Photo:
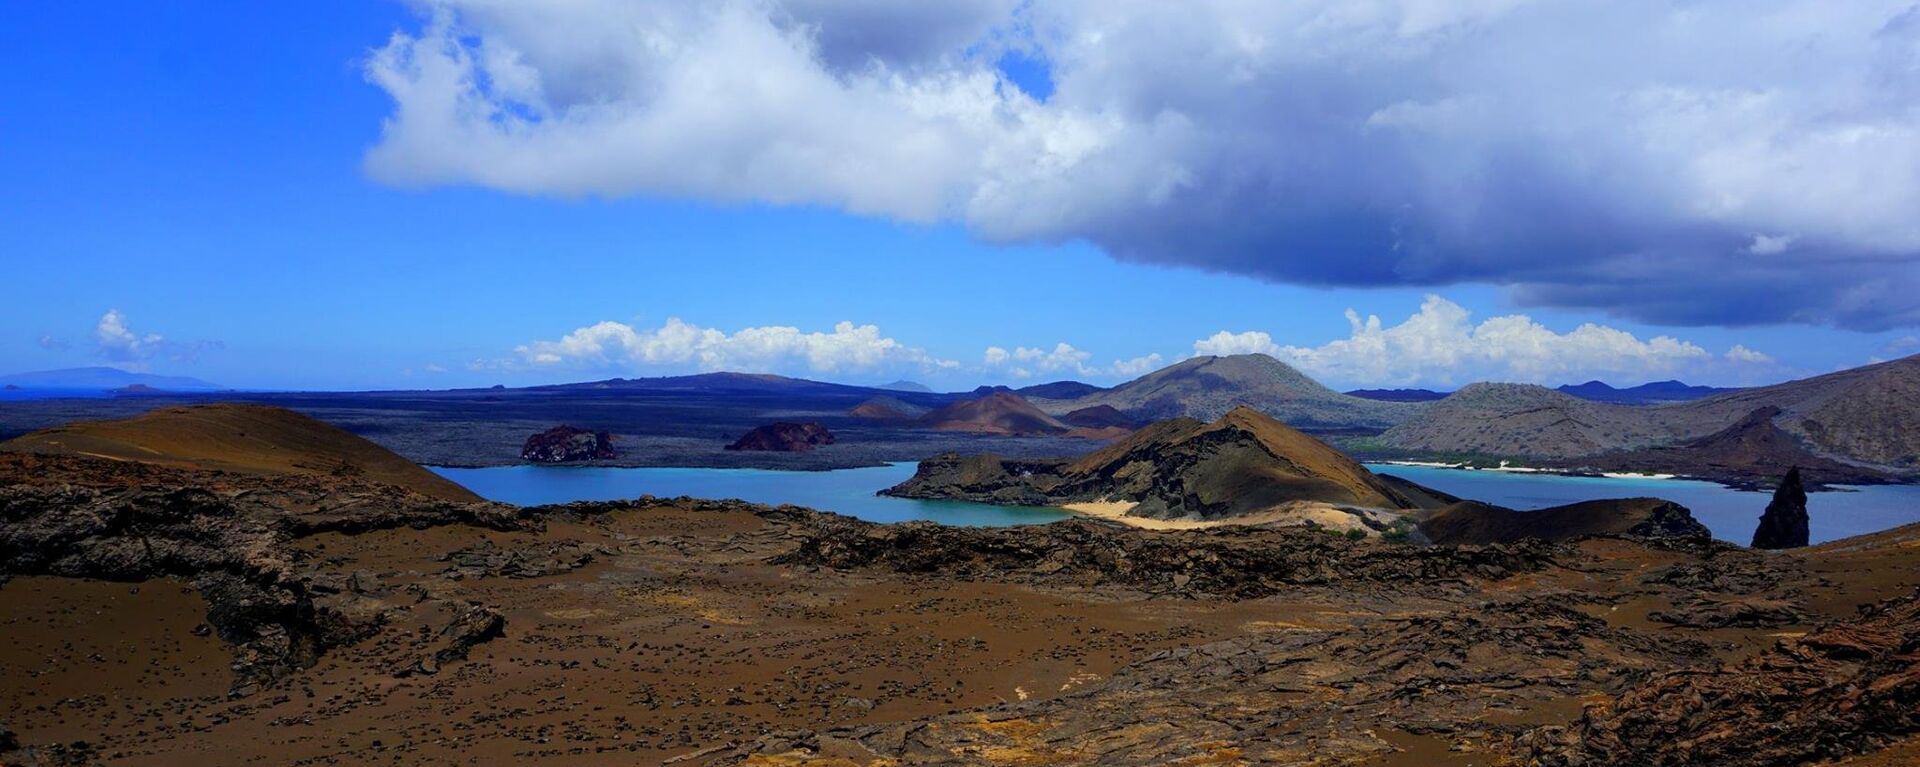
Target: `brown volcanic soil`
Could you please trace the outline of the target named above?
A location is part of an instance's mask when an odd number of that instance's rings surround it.
[[[101,421],[80,421],[27,434],[0,444],[0,450],[49,454],[81,455],[183,468],[200,468],[247,473],[361,477],[368,480],[401,487],[448,501],[480,501],[468,490],[362,438],[312,418],[282,408],[239,404],[215,404],[162,408],[129,418]]]
[[[1817,764],[1851,755],[1914,753],[1910,728],[1920,611],[1910,599],[1858,618],[1858,606],[1912,593],[1920,583],[1920,525],[1789,553],[1760,553],[1716,543],[1606,537],[1474,547],[1424,547],[1347,539],[1303,530],[1140,531],[1086,520],[1007,530],[870,524],[804,510],[683,499],[525,509],[439,502],[351,478],[200,471],[77,457],[0,454],[0,710],[0,719],[30,750],[0,754],[0,762],[146,764],[469,764],[894,765],[1439,764]],[[236,678],[230,662],[262,651],[277,629],[323,626],[306,658]],[[268,575],[239,603],[232,582],[171,570],[231,559],[249,564],[231,576]],[[234,613],[277,594],[306,607],[291,612]]]

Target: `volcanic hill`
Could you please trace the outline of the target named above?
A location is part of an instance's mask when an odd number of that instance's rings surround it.
[[[1513,384],[1475,384],[1431,405],[1378,437],[1387,447],[1434,452],[1477,452],[1495,456],[1571,458],[1668,445],[1711,435],[1740,423],[1762,408],[1777,408],[1772,421],[1816,455],[1899,470],[1920,470],[1920,396],[1920,355],[1769,386],[1741,389],[1688,402],[1647,406],[1620,405],[1579,399],[1544,387]],[[1789,467],[1775,465],[1770,473],[1776,477]]]
[[[469,502],[481,500],[468,490],[358,436],[293,411],[275,407],[240,404],[213,404],[162,408],[126,419],[78,422],[34,432],[0,443],[0,450],[48,454],[78,455],[175,467],[263,474],[354,476],[407,489],[442,500]]]
[[[998,391],[979,398],[963,400],[924,414],[915,422],[922,427],[936,430],[1004,435],[1058,435],[1072,431],[1073,427],[1040,410],[1017,394],[1005,391]]]
[[[1669,472],[1751,484],[1766,484],[1779,479],[1783,467],[1798,468],[1811,484],[1862,484],[1891,481],[1896,477],[1887,472],[1834,460],[1814,453],[1800,439],[1776,425],[1781,409],[1771,405],[1758,408],[1736,423],[1710,435],[1673,445],[1607,453],[1569,463],[1574,466],[1612,471],[1654,473]]]
[[[1385,402],[1354,397],[1331,390],[1283,362],[1261,353],[1222,357],[1199,357],[1188,359],[1113,388],[1077,398],[1061,405],[1066,411],[1107,404],[1143,422],[1180,416],[1212,421],[1238,406],[1247,406],[1293,425],[1321,428],[1385,428],[1406,419],[1424,406],[1417,403]]]
[[[943,498],[1040,505],[1079,504],[1118,504],[1123,516],[1158,520],[1239,521],[1277,521],[1283,516],[1346,529],[1354,524],[1385,531],[1399,515],[1366,513],[1441,506],[1452,499],[1400,480],[1376,475],[1335,449],[1249,407],[1237,407],[1210,424],[1189,418],[1167,419],[1142,428],[1122,440],[1081,458],[1056,460],[1005,460],[992,456],[941,455],[923,462],[916,476],[884,493],[906,497]]]
[[[1423,412],[1380,434],[1379,441],[1396,448],[1435,452],[1562,458],[1591,455],[1620,447],[1639,448],[1676,439],[1680,427],[1653,417],[1650,410],[1588,401],[1535,384],[1475,383],[1427,406]]]

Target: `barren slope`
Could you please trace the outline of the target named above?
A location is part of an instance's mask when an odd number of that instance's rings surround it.
[[[34,453],[82,455],[171,466],[252,473],[351,476],[397,486],[444,500],[463,501],[481,500],[468,490],[358,436],[287,409],[234,403],[159,408],[131,418],[101,421],[82,421],[30,433],[0,444],[0,449]]]

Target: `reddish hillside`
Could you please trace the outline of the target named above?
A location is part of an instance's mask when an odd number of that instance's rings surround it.
[[[975,399],[965,400],[925,414],[917,422],[920,426],[937,430],[1018,436],[1041,435],[1061,435],[1073,430],[1071,426],[1045,413],[1018,395],[1002,391]]]

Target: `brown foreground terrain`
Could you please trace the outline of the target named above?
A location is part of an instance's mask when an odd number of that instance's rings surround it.
[[[1609,536],[1448,547],[1356,540],[1303,529],[1138,530],[1087,519],[1007,530],[871,524],[803,509],[681,499],[531,508],[445,500],[355,475],[221,471],[70,455],[0,453],[0,725],[17,741],[0,755],[5,764],[463,764],[896,765],[900,764],[1701,765],[1901,764],[1920,754],[1920,528],[1906,528],[1792,553],[1757,552],[1707,541]]]

